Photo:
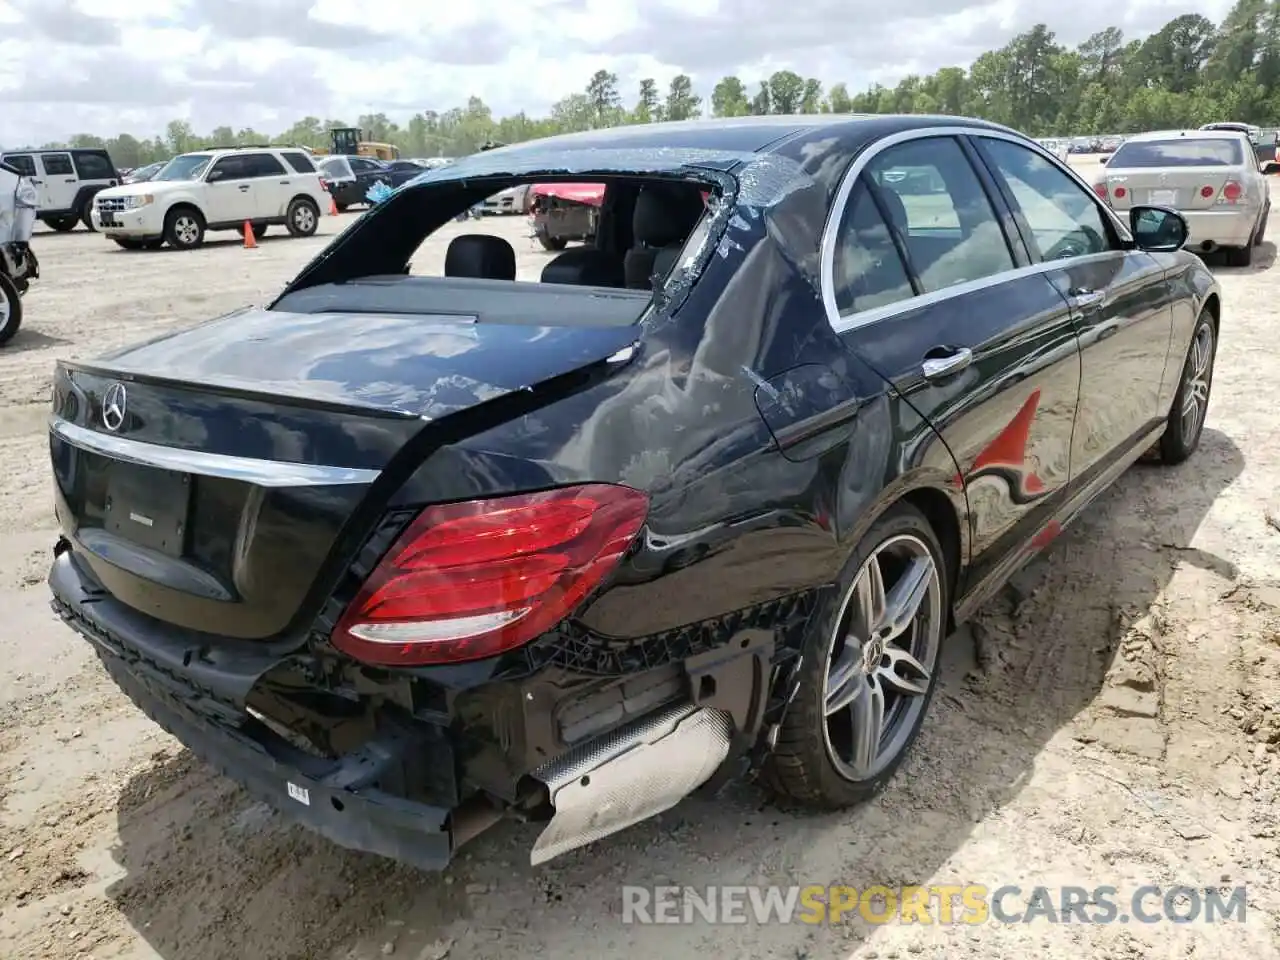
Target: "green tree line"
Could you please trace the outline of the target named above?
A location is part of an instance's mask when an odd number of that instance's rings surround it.
[[[423,110],[402,126],[382,113],[359,116],[355,123],[367,139],[395,144],[405,157],[458,156],[473,152],[488,140],[511,143],[549,135],[618,125],[693,118],[802,113],[924,113],[976,116],[1003,123],[1035,136],[1077,136],[1193,126],[1222,118],[1276,126],[1280,117],[1280,0],[1239,0],[1220,25],[1191,12],[1175,17],[1147,38],[1129,40],[1115,26],[1097,32],[1073,50],[1058,43],[1052,30],[1042,23],[977,58],[968,68],[945,67],[932,74],[906,76],[894,87],[877,85],[854,95],[840,82],[830,85],[784,69],[753,86],[732,75],[721,78],[704,104],[688,74],[674,77],[664,92],[653,79],[642,80],[632,100],[620,88],[617,75],[603,69],[595,73],[582,91],[559,100],[544,118],[521,113],[498,118],[478,96],[448,111]],[[126,133],[106,139],[82,133],[57,146],[106,146],[119,166],[136,166],[204,146],[269,142],[327,148],[330,127],[351,125],[338,120],[307,116],[276,136],[224,126],[200,136],[184,120],[171,121],[163,137],[139,138]]]

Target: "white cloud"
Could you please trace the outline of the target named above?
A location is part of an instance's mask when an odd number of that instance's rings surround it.
[[[631,101],[642,76],[665,83],[678,72],[690,73],[704,97],[721,75],[735,73],[751,85],[779,68],[857,89],[947,65],[962,65],[1039,21],[1047,21],[1061,42],[1074,44],[1106,26],[1120,26],[1129,37],[1142,36],[1190,9],[1220,21],[1232,0],[1081,0],[1048,8],[1035,0],[918,0],[910,5],[873,0],[521,0],[484,0],[427,4],[396,0],[364,5],[344,0],[156,0],[130,5],[111,0],[0,0],[0,145],[39,143],[78,133],[155,135],[172,118],[188,119],[201,132],[221,124],[275,133],[305,115],[354,121],[359,114],[383,111],[399,119],[424,109],[446,110],[477,94],[499,114],[524,110],[539,114],[564,95],[581,90],[592,72],[603,67],[618,73],[626,100]]]

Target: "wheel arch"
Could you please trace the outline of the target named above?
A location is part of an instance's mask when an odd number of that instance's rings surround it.
[[[967,500],[961,486],[930,471],[923,470],[901,476],[884,490],[873,508],[866,511],[850,532],[849,543],[856,544],[883,514],[901,504],[907,504],[922,514],[937,537],[943,552],[948,591],[948,629],[954,628],[955,603],[969,555],[968,516]]]
[[[187,198],[182,198],[171,203],[165,211],[164,218],[164,222],[167,224],[169,217],[178,210],[186,209],[190,210],[199,216],[202,222],[207,225],[208,219],[197,203]]]
[[[920,486],[909,490],[896,502],[904,502],[912,506],[925,516],[943,548],[947,585],[948,610],[948,629],[954,629],[953,614],[960,575],[968,538],[962,535],[961,519],[951,498],[934,486]]]
[[[1214,331],[1215,340],[1219,334],[1221,313],[1221,300],[1217,291],[1213,291],[1208,294],[1203,302],[1202,309],[1208,312],[1212,318]]]

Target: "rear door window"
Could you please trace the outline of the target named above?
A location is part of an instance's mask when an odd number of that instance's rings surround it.
[[[859,178],[846,204],[838,234],[834,259],[834,279],[836,306],[840,315],[881,307],[913,297],[915,292],[888,225],[872,195],[872,188],[866,179]]]
[[[51,176],[74,176],[75,171],[69,154],[61,153],[41,154],[41,159],[46,175]]]
[[[990,138],[976,138],[976,142],[1012,195],[1016,213],[1022,220],[1022,228],[1029,231],[1042,259],[1053,260],[1100,253],[1112,249],[1111,236],[1102,211],[1094,196],[1071,177],[1037,152],[1009,141]]]
[[[98,153],[82,152],[73,155],[79,178],[86,180],[109,180],[116,178],[116,173],[111,163],[107,157]]]
[[[922,292],[936,292],[950,286],[989,277],[1013,269],[1015,263],[1004,232],[991,201],[960,144],[950,137],[928,137],[891,147],[876,156],[867,167],[867,175],[877,184],[891,222],[907,249],[910,265],[921,282]]]
[[[245,155],[244,160],[246,170],[245,177],[262,178],[287,174],[285,168],[275,156],[265,153]]]
[[[1148,168],[1238,166],[1242,164],[1244,156],[1240,138],[1194,138],[1180,137],[1168,139],[1126,143],[1113,156],[1108,164],[1108,168]]]

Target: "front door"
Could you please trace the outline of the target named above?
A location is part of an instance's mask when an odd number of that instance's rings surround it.
[[[41,153],[39,158],[42,169],[43,188],[45,193],[43,208],[60,211],[73,210],[79,183],[70,153]]]
[[[1082,362],[1080,404],[1072,447],[1073,474],[1084,481],[1127,451],[1135,439],[1151,430],[1165,416],[1160,397],[1172,332],[1172,292],[1157,258],[1137,250],[1126,250],[1096,197],[1068,174],[1031,149],[1005,140],[977,137],[974,142],[1001,183],[1034,259],[1062,266],[1046,274],[1070,303],[1079,334]]]
[[[954,458],[970,507],[971,545],[969,592],[999,581],[1010,565],[1022,562],[1065,497],[1071,476],[1070,445],[1079,391],[1080,359],[1069,307],[1045,275],[1026,271],[1026,251],[1006,221],[1007,210],[956,139],[931,135],[887,148],[870,160],[844,211],[834,273],[839,329],[846,344],[881,375],[938,432]]]
[[[254,191],[255,181],[248,168],[243,155],[228,155],[220,158],[213,164],[207,176],[208,206],[208,219],[211,224],[239,224],[254,217],[255,206]]]

